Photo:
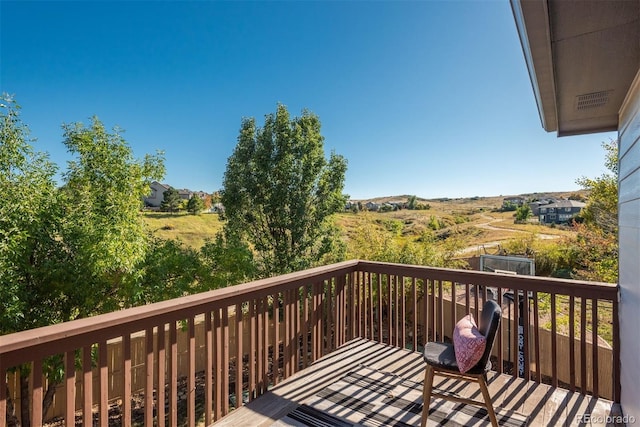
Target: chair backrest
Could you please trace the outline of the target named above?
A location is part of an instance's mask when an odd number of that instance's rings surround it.
[[[490,356],[495,340],[502,315],[501,307],[494,300],[487,300],[484,304],[482,311],[478,331],[486,337],[486,346],[482,357],[477,366],[485,367]]]

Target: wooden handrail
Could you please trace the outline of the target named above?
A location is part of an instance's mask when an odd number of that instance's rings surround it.
[[[336,275],[345,274],[355,269],[358,264],[357,259],[334,264],[291,273],[169,300],[76,320],[0,336],[0,364],[7,366],[22,363],[20,359],[26,356],[32,357],[36,355],[43,357],[81,347],[88,340],[92,342],[107,340],[138,331],[159,323],[182,320],[194,315],[202,313],[211,305],[227,306],[246,301],[246,297],[259,298],[293,288],[310,280],[321,281]],[[45,351],[41,350],[52,342],[56,343],[55,349]]]
[[[554,385],[565,383],[584,394],[604,395],[616,401],[620,398],[618,303],[618,286],[613,284],[376,262],[352,260],[148,305],[7,335],[0,337],[0,426],[7,409],[7,373],[9,368],[31,363],[34,426],[40,425],[36,418],[42,418],[42,406],[35,401],[42,397],[42,366],[45,358],[55,354],[65,354],[66,417],[73,416],[76,406],[98,405],[101,426],[106,425],[108,400],[112,398],[107,383],[110,375],[122,375],[124,426],[131,422],[129,403],[133,393],[145,392],[145,423],[154,423],[151,405],[157,406],[156,423],[164,426],[164,398],[169,400],[167,415],[169,424],[177,423],[178,375],[186,375],[186,388],[194,390],[198,362],[205,373],[205,420],[208,424],[230,412],[230,393],[235,395],[235,405],[243,405],[243,395],[251,400],[266,392],[269,386],[292,375],[349,340],[360,337],[418,350],[424,342],[448,336],[457,318],[464,313],[479,314],[478,309],[489,296],[489,289],[501,302],[508,289],[515,295],[528,295],[526,307],[533,307],[522,312],[516,304],[507,305],[510,317],[504,319],[494,351],[499,373],[510,367],[514,376],[523,375],[538,382],[549,376]],[[598,332],[603,312],[611,313],[611,348],[603,362]],[[123,360],[115,367],[108,364],[108,341],[122,347]],[[144,349],[138,361],[145,383],[135,386],[132,381],[136,347]],[[550,329],[546,331],[540,323],[540,298],[550,303]],[[558,309],[566,306],[570,323],[568,336],[561,335]],[[187,401],[189,425],[195,420],[195,394],[190,394]],[[74,395],[90,389],[92,370],[99,395],[84,394],[74,403]],[[523,348],[518,355],[518,319],[522,315],[524,325]],[[79,349],[83,367],[76,374],[73,358]],[[92,367],[91,351],[97,345],[99,357],[96,367]],[[186,354],[186,370],[179,367],[179,350]],[[521,356],[524,372],[518,373],[516,361]],[[559,366],[569,363],[566,380]],[[566,349],[568,356],[560,361],[558,354]],[[609,378],[604,378],[598,368],[611,373]],[[243,380],[243,367],[248,374],[248,381]],[[175,325],[184,320],[184,331]],[[85,410],[84,420],[91,419]],[[230,368],[235,363],[235,374]]]

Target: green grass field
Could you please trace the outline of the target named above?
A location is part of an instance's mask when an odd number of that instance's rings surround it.
[[[222,229],[222,224],[217,214],[210,214],[192,215],[184,213],[171,214],[163,212],[145,212],[143,216],[151,232],[156,236],[165,239],[179,239],[188,246],[198,249],[204,244],[207,239],[213,239],[218,231]]]
[[[441,236],[454,235],[463,241],[463,245],[470,248],[527,236],[542,239],[549,239],[572,235],[574,231],[561,227],[553,228],[535,223],[523,224],[514,224],[513,212],[497,212],[504,199],[500,196],[459,199],[420,201],[431,205],[429,210],[402,210],[384,213],[374,212],[361,212],[356,214],[349,212],[336,214],[335,220],[347,241],[364,226],[370,231],[386,232],[393,229],[399,241],[417,239],[426,231],[433,232]],[[208,239],[214,238],[223,225],[216,214],[191,215],[184,213],[173,214],[157,212],[145,212],[144,217],[153,234],[161,238],[172,238],[179,239],[187,245],[197,249]],[[435,231],[433,225],[434,219],[439,224]],[[386,200],[382,198],[374,201],[382,202]],[[401,199],[400,196],[388,199]]]

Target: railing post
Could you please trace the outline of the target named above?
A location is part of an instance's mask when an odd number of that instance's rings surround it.
[[[618,294],[613,301],[612,309],[613,337],[613,374],[614,378],[613,387],[613,401],[619,404],[621,400],[620,367],[620,346],[619,313],[619,288],[618,290]]]
[[[7,401],[8,397],[7,390],[8,387],[7,382],[7,371],[5,367],[0,363],[0,420],[3,424],[5,422],[7,415]]]
[[[75,427],[75,391],[76,387],[75,382],[75,351],[67,351],[64,356],[65,368],[65,390],[66,394],[65,417],[65,425],[68,427],[72,426]]]

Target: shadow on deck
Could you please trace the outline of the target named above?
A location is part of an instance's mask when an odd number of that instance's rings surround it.
[[[306,424],[289,424],[286,416],[300,405],[318,401],[318,397],[330,386],[338,382],[359,367],[379,371],[389,379],[399,379],[417,385],[413,398],[419,402],[424,372],[424,364],[421,354],[363,339],[354,339],[320,359],[310,367],[296,374],[276,386],[267,393],[230,414],[213,425],[218,426],[269,426],[275,423],[279,426]],[[492,372],[489,376],[489,390],[497,410],[505,412],[512,411],[522,418],[526,418],[530,426],[611,425],[612,415],[616,413],[616,405],[606,399],[597,399],[551,386]],[[482,399],[477,386],[437,377],[433,385],[439,389],[469,397]],[[403,425],[419,425],[419,405],[412,408],[413,416]],[[351,411],[342,411],[338,417],[353,421]],[[442,406],[442,399],[433,399],[430,408]],[[429,425],[435,425],[438,417],[430,418]],[[367,419],[378,418],[366,414]],[[476,425],[483,425],[483,421],[476,421]]]

